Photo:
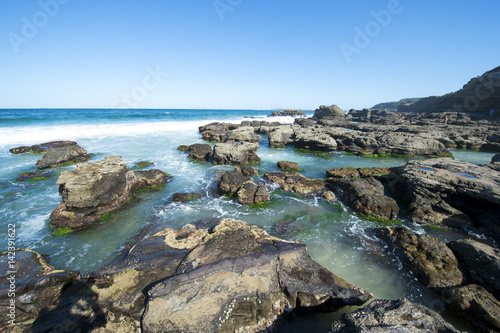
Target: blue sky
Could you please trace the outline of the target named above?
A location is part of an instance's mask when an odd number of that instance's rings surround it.
[[[47,107],[105,108],[113,107],[166,108],[231,108],[254,109],[293,108],[313,109],[322,104],[337,104],[344,109],[369,107],[379,102],[398,100],[402,98],[444,94],[459,89],[471,78],[500,65],[499,18],[500,2],[493,0],[478,1],[370,0],[265,1],[261,0],[145,0],[141,1],[123,0],[44,0],[38,1],[0,0],[0,108]]]

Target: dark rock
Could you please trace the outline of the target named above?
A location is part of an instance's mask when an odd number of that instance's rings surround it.
[[[243,165],[241,166],[236,166],[234,169],[234,171],[242,174],[245,176],[249,176],[250,177],[254,176],[258,176],[258,169],[254,167]]]
[[[210,145],[206,144],[193,144],[188,147],[188,149],[189,153],[188,158],[192,160],[196,160],[202,162],[206,162],[209,160],[213,153],[212,147]]]
[[[72,163],[76,163],[86,161],[90,158],[86,150],[79,146],[75,144],[73,145],[66,145],[55,148],[50,149],[46,151],[41,160],[37,161],[36,166],[41,169],[50,168],[54,168],[65,164]]]
[[[78,144],[77,143],[73,141],[54,141],[52,142],[42,143],[42,144],[30,146],[23,146],[15,148],[10,149],[9,151],[14,154],[19,154],[28,152],[37,153],[43,153],[51,149],[59,147],[74,145]]]
[[[189,146],[185,145],[180,145],[177,149],[178,151],[187,152],[189,151]]]
[[[282,170],[287,171],[300,171],[301,169],[300,165],[298,163],[286,161],[280,161],[277,163],[277,167]]]
[[[313,119],[318,120],[322,119],[339,120],[345,120],[345,112],[336,105],[326,106],[323,105],[316,109],[314,114]]]
[[[319,195],[323,193],[325,189],[325,181],[318,179],[311,179],[297,173],[283,172],[269,172],[264,174],[265,179],[271,182],[277,183],[283,190],[289,192],[293,192],[304,196],[308,196]]]
[[[367,306],[352,313],[342,315],[341,319],[333,323],[331,333],[386,332],[411,333],[424,332],[459,333],[452,325],[447,322],[436,312],[420,304],[412,303],[406,299],[394,300],[381,300],[379,299],[372,302]]]
[[[347,179],[359,178],[360,175],[358,171],[353,167],[338,167],[340,168],[335,168],[327,170],[326,174],[328,178],[336,178],[334,179],[349,178]]]
[[[407,268],[412,271],[422,284],[428,287],[434,288],[455,286],[462,284],[462,273],[458,268],[458,264],[457,259],[451,250],[446,245],[446,244],[427,234],[414,234],[405,228],[401,227],[396,228],[392,227],[376,228],[376,233],[378,237],[382,238],[402,261]]]
[[[500,250],[476,241],[468,239],[455,240],[447,244],[454,253],[459,262],[459,265],[464,274],[465,281],[469,283],[480,285],[485,288],[497,298],[500,298]]]
[[[226,172],[220,176],[217,185],[217,193],[220,195],[234,195],[240,188],[249,178],[245,176],[240,173],[232,171],[234,172]]]
[[[384,194],[384,186],[378,181],[371,177],[363,179],[355,179],[351,180],[344,178],[339,180],[331,179],[327,180],[327,187],[338,195],[339,198],[354,210],[363,214],[377,218],[395,220],[399,212],[399,208],[395,200],[385,195]]]
[[[269,201],[269,194],[264,185],[258,185],[248,177],[245,176],[240,173],[232,171],[234,172],[225,172],[219,179],[217,185],[217,193],[220,195],[227,195],[231,196],[236,195],[240,204],[251,204]]]
[[[72,283],[79,279],[79,272],[57,270],[52,266],[48,264],[44,258],[39,254],[33,251],[26,249],[17,249],[15,253],[7,251],[0,253],[0,269],[2,273],[3,282],[0,288],[0,331],[7,330],[15,328],[8,322],[13,319],[17,329],[21,332],[23,327],[31,322],[45,309],[53,309],[59,300],[62,290]],[[13,313],[16,316],[8,316]]]
[[[500,164],[500,153],[498,153],[494,155],[491,161],[491,164]]]
[[[202,198],[202,195],[198,193],[175,193],[173,197],[173,202],[182,202],[182,203],[190,201],[194,201],[198,200]]]
[[[446,304],[447,304],[462,317],[467,319],[484,332],[490,332],[490,330],[496,331],[494,332],[500,331],[500,302],[484,288],[478,285],[468,285],[462,287],[454,288],[447,290],[442,294],[442,298]]]
[[[79,165],[75,170],[63,172],[57,182],[59,193],[63,200],[51,215],[51,224],[56,228],[70,228],[74,230],[80,230],[85,228],[105,214],[110,213],[120,208],[129,200],[132,191],[160,186],[164,184],[169,176],[159,170],[137,171],[131,171],[119,156],[108,156],[103,160],[91,162]]]
[[[314,126],[315,126],[316,123],[315,122],[312,118],[296,118],[294,121],[294,125],[299,125],[303,127]]]
[[[219,143],[214,146],[213,160],[213,164],[244,165],[248,163],[260,163],[260,158],[256,155],[256,151],[260,145],[253,143]]]
[[[410,203],[409,207],[411,220],[420,223],[427,223],[435,225],[443,225],[461,229],[474,226],[487,228],[483,216],[488,214],[500,221],[500,173],[486,166],[480,166],[473,164],[444,158],[410,161],[394,173],[394,179],[389,182],[389,187],[393,193],[401,196]],[[495,235],[494,229],[490,234]]]
[[[161,237],[164,242],[178,249],[184,249],[185,256],[175,272],[162,281],[152,285],[151,289],[147,292],[147,303],[142,322],[144,332],[176,331],[202,332],[206,331],[229,332],[240,331],[255,332],[269,328],[281,314],[298,306],[315,308],[321,310],[331,310],[347,304],[360,304],[370,298],[370,294],[345,282],[310,259],[303,245],[284,241],[270,236],[259,227],[249,225],[243,222],[230,219],[222,221],[210,234],[206,229],[188,229],[179,236],[179,232],[166,228]],[[190,240],[189,244],[183,245],[185,240]]]
[[[34,171],[36,172],[25,172],[21,173],[17,179],[17,181],[35,181],[44,180],[50,178],[55,175],[54,174],[54,173],[50,171],[42,171],[44,172],[38,171]]]

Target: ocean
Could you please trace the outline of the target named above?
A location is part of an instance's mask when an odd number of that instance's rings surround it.
[[[53,109],[1,109],[0,114],[0,239],[0,251],[7,250],[7,224],[16,223],[16,248],[28,248],[46,256],[49,263],[58,269],[75,270],[85,273],[91,272],[112,261],[144,229],[146,235],[167,228],[180,228],[185,224],[207,219],[235,218],[261,226],[272,235],[305,243],[311,256],[318,262],[349,282],[372,292],[376,298],[396,299],[404,297],[440,310],[443,306],[438,297],[419,284],[413,276],[404,274],[397,259],[386,255],[380,242],[368,232],[380,224],[360,217],[340,202],[330,204],[318,198],[306,198],[272,189],[270,203],[261,207],[242,206],[227,197],[215,197],[216,181],[221,172],[234,169],[229,166],[213,166],[188,160],[187,154],[177,150],[177,146],[203,142],[197,128],[214,121],[239,123],[243,120],[262,120],[292,123],[294,119],[287,117],[268,117],[272,110],[191,110]],[[49,228],[49,215],[60,202],[56,181],[61,171],[72,170],[74,166],[55,169],[51,178],[38,181],[17,181],[19,173],[35,170],[35,163],[42,156],[35,154],[10,154],[9,149],[17,146],[37,144],[55,140],[73,140],[92,154],[91,160],[99,160],[108,155],[119,155],[131,166],[140,161],[152,161],[156,167],[175,177],[162,189],[139,193],[137,200],[118,212],[108,221],[84,231],[61,236],[53,236]],[[345,166],[362,167],[404,165],[408,159],[395,157],[371,158],[336,152],[317,155],[313,153],[297,152],[293,148],[277,149],[268,147],[267,136],[262,136],[261,145],[257,153],[263,161],[258,167],[260,175],[268,171],[277,171],[276,162],[286,160],[299,163],[306,177],[324,178],[326,169]],[[287,320],[279,325],[278,332],[326,332],[339,314],[311,314]],[[453,150],[454,158],[478,164],[489,163],[494,153]],[[452,231],[427,230],[406,220],[403,215],[401,222],[418,233],[429,232],[445,242],[459,237]],[[175,192],[197,192],[205,195],[201,200],[185,203],[172,203],[171,198]],[[343,311],[355,311],[354,306]]]

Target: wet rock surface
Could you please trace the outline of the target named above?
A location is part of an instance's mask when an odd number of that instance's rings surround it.
[[[75,145],[66,145],[54,148],[47,150],[41,159],[36,163],[36,167],[42,169],[53,168],[70,163],[72,164],[87,161],[90,157],[87,153],[87,151],[78,145],[74,144]]]
[[[245,176],[250,176],[250,177],[254,176],[258,176],[258,169],[254,167],[248,166],[242,165],[244,166],[236,166],[234,169],[234,171],[244,175]]]
[[[180,202],[182,203],[192,201],[196,201],[202,198],[202,195],[199,193],[175,193],[172,200],[174,202]]]
[[[265,202],[269,201],[270,197],[268,192],[264,184],[257,184],[250,178],[238,172],[234,171],[224,173],[219,179],[217,185],[217,193],[220,195],[236,196],[240,204],[251,204]]]
[[[108,156],[101,160],[79,165],[75,170],[63,172],[57,182],[59,194],[62,198],[62,202],[51,214],[51,224],[56,228],[70,228],[74,230],[84,229],[104,215],[118,209],[130,199],[130,195],[134,191],[163,185],[168,177],[165,173],[159,170],[135,171],[130,170],[122,159],[118,156]]]
[[[301,169],[300,165],[298,163],[287,161],[280,161],[277,163],[277,167],[285,171],[300,171]]]
[[[362,179],[346,179],[348,178],[336,179],[332,178],[327,181],[327,187],[336,194],[340,199],[354,210],[368,216],[383,219],[395,220],[399,212],[399,207],[397,203],[393,198],[389,197],[384,194],[384,187],[382,183],[372,177]]]
[[[396,228],[392,227],[376,228],[376,235],[385,241],[395,254],[408,269],[412,271],[422,284],[428,287],[434,288],[456,286],[462,284],[462,273],[459,269],[457,259],[453,253],[446,244],[427,234],[417,234],[411,233],[408,229],[401,227]]]
[[[8,330],[16,328],[20,333],[25,326],[29,326],[44,309],[53,309],[59,301],[63,289],[79,280],[79,272],[57,270],[46,262],[45,258],[33,251],[26,249],[19,249],[14,253],[4,252],[0,253],[0,269],[3,281],[0,291],[0,330]],[[15,326],[8,322],[14,318]],[[13,313],[15,316],[8,316]]]
[[[189,151],[188,159],[195,160],[201,162],[208,162],[211,157],[213,153],[213,150],[211,146],[207,144],[193,144],[188,147],[187,151]]]
[[[422,305],[410,302],[405,299],[398,300],[375,300],[367,306],[350,314],[346,314],[342,315],[341,319],[333,323],[331,333],[381,332],[397,332],[405,333],[428,332],[455,333],[459,333],[459,331],[446,321],[436,312]]]

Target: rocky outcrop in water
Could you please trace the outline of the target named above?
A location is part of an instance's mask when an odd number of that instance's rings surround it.
[[[240,173],[234,171],[224,173],[219,179],[217,185],[217,193],[220,195],[236,196],[240,204],[251,204],[265,202],[269,201],[270,197],[264,184],[257,184],[250,178]]]
[[[43,153],[51,149],[65,146],[76,145],[77,143],[73,141],[54,141],[52,142],[42,143],[42,144],[30,146],[23,146],[10,149],[9,151],[14,154],[18,154],[30,152],[33,153]]]
[[[273,183],[277,183],[281,188],[284,191],[296,193],[300,195],[307,196],[321,195],[325,190],[325,182],[320,179],[311,179],[304,176],[295,172],[268,172],[264,174],[264,178],[269,181]]]
[[[428,287],[434,288],[456,286],[462,284],[462,273],[459,269],[457,259],[451,250],[444,243],[429,235],[425,234],[415,234],[402,227],[395,228],[391,227],[376,228],[376,235],[385,241],[394,253],[408,269],[412,271],[422,284]]]
[[[298,163],[287,161],[280,161],[277,163],[277,167],[282,170],[285,171],[300,171],[301,169],[300,165]]]
[[[404,298],[399,300],[375,300],[367,306],[352,313],[342,315],[341,319],[333,323],[331,333],[386,332],[411,333],[424,332],[458,333],[460,332],[447,322],[436,312],[422,305],[410,302]]]
[[[397,109],[400,112],[425,113],[438,112],[467,112],[475,116],[482,118],[490,118],[490,110],[500,110],[500,66],[494,69],[485,73],[481,76],[473,78],[458,91],[439,97],[432,97],[424,98],[412,104],[401,106]],[[497,113],[494,118],[498,119],[499,115]]]
[[[397,203],[393,198],[389,197],[384,194],[384,187],[381,182],[371,177],[363,179],[350,179],[344,178],[340,179],[330,178],[327,182],[327,187],[337,195],[340,199],[354,210],[367,216],[382,219],[386,219],[395,220],[399,212],[399,208]]]
[[[493,236],[498,238],[500,234],[496,221],[500,220],[500,172],[486,166],[479,166],[471,163],[461,162],[446,158],[410,161],[403,167],[399,168],[391,175],[392,179],[389,183],[389,187],[394,194],[399,195],[409,202],[410,216],[414,222],[454,227],[460,229],[474,227],[483,229]]]
[[[245,165],[241,165],[243,166],[236,166],[234,169],[234,171],[241,174],[245,176],[253,177],[254,176],[258,176],[258,172],[259,173],[257,168]]]
[[[285,110],[283,111],[278,111],[272,112],[271,116],[276,117],[283,116],[283,117],[287,116],[290,117],[306,117],[306,115],[303,111],[299,110]]]
[[[214,151],[212,160],[213,164],[220,165],[242,165],[256,163],[260,163],[261,159],[257,156],[256,151],[258,149],[259,145],[255,143],[219,143],[214,145]]]
[[[2,273],[3,284],[0,288],[0,331],[15,331],[22,332],[24,327],[29,325],[44,311],[53,309],[59,301],[62,291],[69,285],[79,280],[79,272],[57,270],[52,266],[48,264],[44,258],[39,254],[33,251],[26,249],[18,249],[14,252],[4,252],[0,253],[0,269]],[[10,324],[15,322],[15,326]]]
[[[90,157],[87,153],[87,151],[78,145],[74,144],[75,145],[66,145],[54,148],[47,150],[41,159],[36,163],[36,167],[40,169],[53,168],[63,165],[72,164],[87,161]]]
[[[201,162],[207,162],[212,157],[213,151],[211,146],[207,144],[193,144],[188,147],[187,150],[189,153],[188,157],[189,159]]]
[[[199,193],[175,193],[172,200],[174,202],[179,202],[183,203],[191,201],[196,201],[202,198],[202,195]]]
[[[84,229],[104,215],[115,211],[128,201],[132,192],[141,189],[156,187],[164,184],[169,176],[160,170],[134,171],[130,170],[122,159],[118,156],[108,156],[101,160],[79,165],[75,170],[63,172],[57,182],[59,193],[63,200],[50,216],[52,226],[56,228],[70,228],[74,230]]]

